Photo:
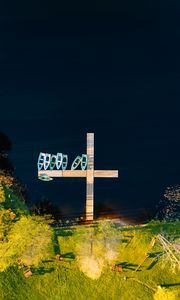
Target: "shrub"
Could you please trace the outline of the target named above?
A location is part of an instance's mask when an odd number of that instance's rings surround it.
[[[4,203],[5,199],[5,193],[2,185],[0,183],[0,203]]]
[[[155,294],[154,295],[154,300],[174,300],[178,299],[178,291],[176,290],[170,290],[163,288],[159,286]]]
[[[41,218],[41,223],[34,218],[25,216],[23,216],[15,223],[14,223],[7,237],[8,241],[0,244],[0,270],[3,271],[7,268],[12,265],[18,265],[16,264],[24,265],[29,267],[32,266],[36,266],[40,263],[42,259],[48,258],[52,253],[52,230],[49,225],[47,225]]]

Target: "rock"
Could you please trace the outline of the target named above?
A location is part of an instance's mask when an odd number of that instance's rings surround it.
[[[31,270],[29,270],[25,272],[24,275],[27,279],[29,277],[33,275],[32,274]]]

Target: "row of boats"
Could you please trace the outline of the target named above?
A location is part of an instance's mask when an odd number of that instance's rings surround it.
[[[39,155],[38,159],[37,168],[38,166],[38,171],[43,170],[55,170],[53,169],[60,170],[66,170],[68,165],[68,155],[63,153],[51,154],[41,152]],[[87,155],[85,154],[80,155],[82,156],[79,155],[75,158],[71,166],[71,170],[75,170],[76,169],[80,166],[82,170],[85,170],[87,167]]]

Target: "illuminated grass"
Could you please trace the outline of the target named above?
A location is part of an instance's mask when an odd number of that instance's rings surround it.
[[[47,261],[41,264],[37,269],[33,269],[33,276],[26,279],[23,275],[23,271],[16,268],[10,268],[6,272],[0,273],[0,299],[11,300],[62,300],[80,299],[93,300],[109,300],[113,299],[118,300],[134,300],[138,299],[147,300],[153,300],[155,295],[156,299],[167,290],[169,295],[174,295],[172,299],[176,299],[179,289],[180,278],[178,273],[173,273],[168,265],[163,265],[161,257],[153,263],[154,255],[162,250],[158,243],[153,246],[153,239],[156,234],[161,231],[178,237],[178,223],[152,223],[144,227],[128,227],[121,230],[118,227],[110,236],[105,232],[106,235],[101,231],[85,226],[66,229],[60,229],[57,233],[61,253],[63,257],[63,261]],[[92,279],[79,265],[78,258],[84,258],[103,259],[102,273],[96,279]],[[106,248],[108,248],[111,241],[114,250],[118,252],[113,261],[109,261],[106,256]],[[112,270],[113,264],[119,264],[123,267],[123,271]],[[157,290],[160,284],[163,288],[162,292]],[[152,254],[145,260],[147,253]]]

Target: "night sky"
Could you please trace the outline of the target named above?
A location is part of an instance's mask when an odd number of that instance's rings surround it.
[[[95,183],[95,203],[104,203],[121,212],[126,211],[132,219],[140,209],[145,209],[153,215],[166,186],[180,184],[180,90],[179,86],[180,76],[180,4],[174,1],[159,1],[117,1],[120,3],[100,1],[92,2],[90,6],[85,2],[79,3],[62,1],[52,2],[29,1],[2,4],[0,12],[0,130],[9,136],[13,146],[10,158],[15,168],[15,173],[26,186],[29,199],[32,203],[44,197],[55,203],[66,213],[82,212],[85,202],[85,181],[81,179],[57,179],[51,182],[40,182],[37,177],[37,159],[40,152],[56,153],[60,152],[67,153],[71,162],[77,155],[85,152],[87,132],[95,132],[95,169],[118,169],[120,173],[119,179],[97,179]]]

